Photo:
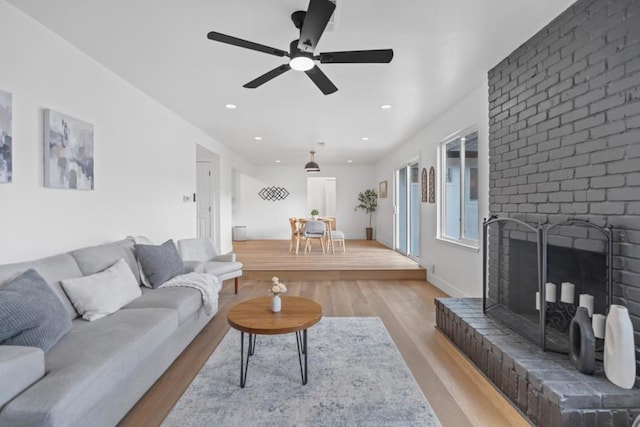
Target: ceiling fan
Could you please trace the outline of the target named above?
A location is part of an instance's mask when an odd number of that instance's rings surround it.
[[[246,88],[256,88],[291,69],[305,72],[326,96],[339,90],[320,69],[315,62],[326,63],[389,63],[393,57],[393,50],[389,49],[354,51],[327,52],[314,55],[314,51],[336,6],[329,0],[310,0],[308,11],[297,11],[292,14],[291,18],[296,28],[300,29],[300,38],[289,43],[289,52],[212,31],[207,34],[208,39],[282,57],[290,57],[289,62],[278,67],[243,85]]]

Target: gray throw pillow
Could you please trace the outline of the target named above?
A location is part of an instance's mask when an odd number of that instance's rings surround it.
[[[173,240],[169,240],[160,245],[154,245],[134,244],[136,255],[144,273],[153,288],[157,288],[167,281],[178,275],[183,274],[184,267]]]
[[[0,344],[37,347],[46,352],[52,347],[67,333],[71,330],[72,324],[67,311],[61,300],[55,294],[51,288],[35,270],[29,269],[0,289]]]

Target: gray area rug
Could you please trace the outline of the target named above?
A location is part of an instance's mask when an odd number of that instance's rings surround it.
[[[166,426],[441,426],[438,420],[380,319],[376,318],[325,318],[308,330],[309,381],[307,385],[302,385],[296,346],[295,334],[268,336],[258,336],[255,353],[250,359],[246,387],[240,389],[240,332],[231,329],[163,423]]]

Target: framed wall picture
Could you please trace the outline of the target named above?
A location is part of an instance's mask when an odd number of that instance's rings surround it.
[[[93,125],[50,109],[44,109],[44,187],[55,188],[89,190],[94,190],[94,136]]]
[[[387,198],[387,181],[381,181],[379,185],[379,198]]]
[[[12,182],[12,97],[11,93],[0,90],[0,183],[8,183]]]

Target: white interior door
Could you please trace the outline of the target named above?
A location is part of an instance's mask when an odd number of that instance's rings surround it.
[[[211,196],[211,165],[209,161],[197,161],[197,178],[196,193],[197,215],[197,237],[212,237],[211,230],[212,219]]]
[[[307,177],[307,216],[314,208],[319,211],[320,216],[336,216],[336,177]]]

